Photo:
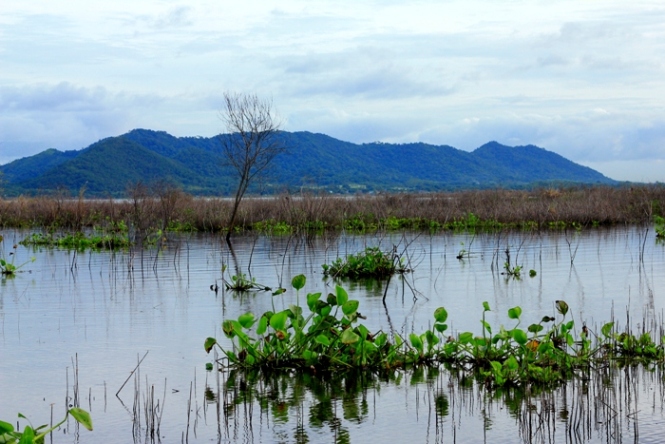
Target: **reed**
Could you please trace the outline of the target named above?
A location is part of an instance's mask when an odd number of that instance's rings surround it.
[[[665,187],[657,184],[628,187],[577,187],[557,189],[468,191],[424,194],[386,194],[345,196],[305,193],[244,199],[239,208],[235,229],[243,231],[254,230],[272,234],[332,230],[352,230],[357,231],[414,229],[418,230],[449,229],[453,230],[500,229],[557,229],[652,223],[655,217],[665,216]],[[173,231],[222,232],[226,230],[232,208],[232,200],[220,198],[195,198],[173,188],[158,190],[135,186],[127,199],[84,199],[81,194],[75,199],[54,195],[0,200],[0,228],[40,228],[78,231],[84,229],[112,230],[123,223],[138,239],[158,230]]]

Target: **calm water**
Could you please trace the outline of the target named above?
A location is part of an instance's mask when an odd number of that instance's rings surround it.
[[[664,394],[662,373],[631,369],[601,372],[589,381],[575,381],[552,393],[537,393],[525,400],[510,392],[491,395],[447,372],[399,373],[386,380],[368,376],[342,378],[338,375],[278,375],[269,380],[225,372],[205,372],[205,363],[213,360],[203,350],[203,340],[210,335],[222,340],[221,321],[251,310],[257,314],[297,302],[295,292],[272,298],[268,292],[245,295],[210,291],[210,285],[221,282],[221,266],[237,267],[269,287],[290,287],[291,277],[303,273],[307,276],[306,292],[332,292],[335,284],[322,278],[321,264],[374,245],[386,250],[395,246],[415,271],[401,279],[393,279],[386,290],[380,283],[342,284],[358,299],[368,327],[404,333],[421,332],[431,324],[433,310],[445,305],[453,331],[479,331],[483,300],[493,308],[486,318],[493,325],[513,325],[505,315],[508,308],[518,305],[523,309],[522,319],[528,324],[555,313],[554,300],[567,300],[578,326],[582,322],[593,328],[614,317],[625,326],[627,310],[634,329],[647,320],[661,320],[665,301],[665,245],[655,243],[653,229],[637,228],[532,234],[455,235],[404,234],[324,237],[310,241],[283,237],[237,238],[234,243],[237,265],[217,237],[178,236],[163,251],[80,253],[56,250],[31,251],[19,246],[15,263],[37,257],[18,276],[0,281],[0,419],[12,421],[20,411],[38,425],[63,416],[66,404],[77,402],[92,413],[96,431],[78,433],[73,424],[53,435],[53,442],[148,442],[159,437],[146,436],[145,405],[153,401],[161,418],[159,438],[163,442],[365,442],[384,439],[396,442],[660,442]],[[522,280],[508,279],[501,274],[507,248],[513,264],[523,266]],[[26,237],[28,232],[3,231],[6,258],[11,244]],[[462,248],[472,253],[462,261],[455,258]]]

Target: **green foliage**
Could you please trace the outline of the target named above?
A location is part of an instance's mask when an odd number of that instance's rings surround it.
[[[312,188],[338,193],[379,190],[384,191],[426,191],[504,187],[517,187],[538,182],[558,181],[611,184],[616,183],[597,172],[573,163],[553,153],[531,146],[515,148],[490,143],[470,153],[447,146],[434,146],[420,143],[402,144],[366,144],[362,146],[338,140],[322,134],[279,132],[284,144],[290,147],[289,153],[276,158],[268,192],[303,188],[302,177],[316,178]],[[199,195],[230,194],[233,190],[232,169],[224,165],[219,146],[233,136],[227,134],[210,138],[188,137],[174,137],[164,132],[145,130],[134,130],[121,136],[106,138],[80,151],[62,152],[51,150],[1,166],[7,181],[7,190],[14,189],[16,194],[27,191],[54,190],[61,184],[74,191],[86,184],[90,196],[122,195],[127,184],[141,180],[149,182],[157,178],[169,177],[186,192]],[[249,192],[261,191],[257,183]],[[336,162],[331,162],[331,152],[335,154]]]
[[[11,260],[5,259],[4,254],[4,249],[0,249],[0,254],[3,254],[0,257],[0,274],[4,277],[10,277],[15,275],[21,268],[27,264],[36,260],[34,256],[30,260],[18,265],[17,266],[14,262],[16,255],[17,245],[13,245],[12,250],[8,255],[11,256]],[[0,248],[4,240],[3,236],[0,234]]]
[[[239,292],[258,291],[272,291],[272,288],[266,286],[257,282],[254,277],[248,277],[243,272],[236,275],[230,275],[230,276],[228,281],[223,275],[222,281],[227,290]],[[277,295],[283,293],[283,289],[279,288],[272,294]],[[222,274],[224,274],[227,269],[226,264],[222,268]]]
[[[370,278],[385,278],[396,273],[403,273],[409,271],[402,263],[399,257],[395,252],[387,253],[383,252],[377,247],[369,247],[356,255],[349,255],[344,259],[338,258],[331,263],[322,265],[324,276],[328,276],[353,279]]]
[[[224,347],[214,338],[207,338],[203,346],[208,353],[215,347],[220,347],[225,357],[219,364],[238,369],[306,369],[324,371],[360,369],[387,370],[410,368],[415,371],[422,366],[435,367],[442,363],[449,369],[464,372],[472,371],[487,387],[521,386],[535,384],[544,387],[555,386],[578,373],[613,360],[648,362],[664,362],[665,354],[663,344],[656,344],[648,332],[635,336],[627,332],[616,333],[613,322],[603,325],[600,335],[592,334],[584,324],[580,333],[575,335],[575,322],[568,318],[569,307],[564,301],[556,301],[555,308],[561,317],[543,316],[539,322],[530,324],[526,329],[520,327],[523,313],[520,306],[509,308],[507,318],[515,324],[509,328],[502,325],[493,328],[484,318],[490,307],[487,302],[483,302],[482,337],[470,332],[461,332],[454,336],[446,336],[448,313],[444,307],[435,309],[433,326],[420,334],[411,331],[406,340],[396,333],[388,334],[380,330],[373,333],[359,321],[365,318],[359,312],[359,301],[351,299],[342,287],[336,285],[335,292],[323,297],[321,293],[309,293],[306,298],[309,314],[305,317],[303,308],[296,306],[277,312],[268,311],[256,319],[253,313],[242,314],[237,320],[225,320],[222,327],[225,336],[231,340],[231,348]],[[291,282],[297,290],[304,287],[304,276],[298,276]]]
[[[511,266],[509,262],[505,262],[504,265],[504,271],[502,274],[507,275],[505,276],[516,278],[514,279],[518,279],[522,276],[521,275],[522,266]]]
[[[102,232],[96,231],[88,235],[80,231],[71,234],[57,235],[53,233],[34,233],[21,241],[20,244],[26,246],[33,246],[54,247],[79,251],[92,250],[112,250],[128,248],[132,245],[127,235],[121,231]]]
[[[35,428],[28,419],[29,425],[25,426],[22,432],[14,429],[14,427],[11,423],[0,420],[0,443],[25,444],[39,444],[44,442],[45,436],[65,423],[69,415],[73,418],[80,424],[84,426],[87,430],[92,431],[93,427],[92,421],[89,413],[83,409],[75,407],[68,410],[64,419],[48,429],[48,425],[41,425]],[[18,417],[27,420],[25,416],[19,412]]]
[[[660,239],[665,239],[665,218],[657,215],[653,216],[655,227],[656,237]]]

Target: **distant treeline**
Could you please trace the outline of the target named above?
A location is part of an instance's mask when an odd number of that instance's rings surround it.
[[[555,229],[649,223],[657,216],[665,215],[665,187],[654,185],[627,187],[596,186],[559,189],[551,188],[527,191],[507,190],[492,190],[418,194],[392,194],[341,196],[326,194],[287,194],[266,198],[248,198],[241,203],[237,229],[244,231],[252,230],[270,233],[289,233],[302,231],[349,230],[359,231],[415,229],[419,230],[460,229]],[[161,230],[172,231],[222,232],[226,230],[232,203],[229,199],[194,197],[170,186],[152,188],[136,185],[127,199],[86,199],[82,194],[76,199],[62,196],[40,197],[22,197],[0,200],[0,228],[40,228],[78,231],[91,228],[108,231],[126,230],[137,233]]]

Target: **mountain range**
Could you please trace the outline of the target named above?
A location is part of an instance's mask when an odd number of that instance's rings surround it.
[[[264,177],[250,186],[250,193],[272,193],[305,189],[338,193],[367,192],[431,191],[488,188],[518,188],[567,184],[613,184],[617,182],[592,169],[575,163],[555,153],[533,145],[510,147],[492,141],[469,153],[450,146],[419,143],[396,144],[382,143],[356,144],[339,140],[323,134],[281,131],[278,135],[287,150],[275,158]],[[149,185],[156,182],[168,183],[194,195],[223,196],[234,193],[237,181],[222,152],[222,140],[229,134],[212,137],[175,137],[163,131],[136,129],[121,136],[105,138],[79,151],[62,151],[51,149],[0,166],[6,195],[45,194],[67,189],[75,194],[85,186],[85,196],[124,196],[129,187],[140,182]]]

